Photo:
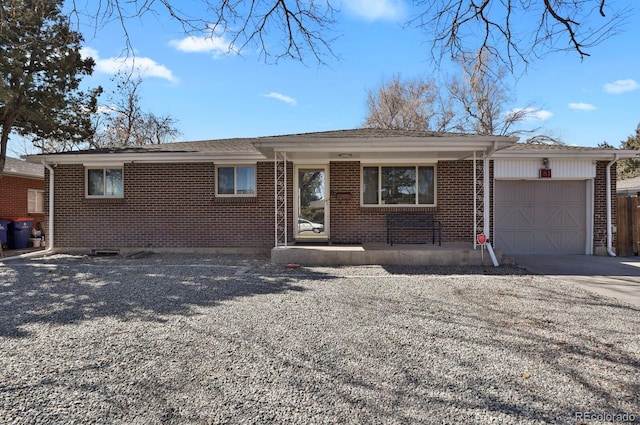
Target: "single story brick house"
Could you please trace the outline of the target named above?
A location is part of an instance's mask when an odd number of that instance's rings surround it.
[[[0,184],[0,219],[15,218],[29,218],[34,220],[35,225],[45,220],[44,197],[44,182],[45,178],[44,167],[41,163],[30,163],[26,161],[13,158],[7,156]]]
[[[475,243],[477,234],[483,232],[496,249],[508,253],[542,253],[613,254],[615,230],[616,161],[636,154],[625,150],[520,144],[512,137],[370,129],[356,129],[277,136],[202,141],[30,156],[28,161],[45,165],[49,191],[45,197],[50,213],[50,227],[54,228],[50,248],[73,250],[174,250],[267,250],[303,242],[327,242],[337,245],[387,242],[386,215],[395,212],[432,214],[442,225],[442,243],[455,242]],[[403,236],[409,243],[423,236],[409,232]]]

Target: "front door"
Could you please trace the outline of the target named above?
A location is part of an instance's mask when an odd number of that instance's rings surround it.
[[[329,226],[328,177],[328,171],[326,166],[297,166],[295,175],[296,179],[295,186],[297,189],[295,203],[296,207],[295,214],[295,238],[299,240],[306,239],[328,239],[329,233],[328,224]]]

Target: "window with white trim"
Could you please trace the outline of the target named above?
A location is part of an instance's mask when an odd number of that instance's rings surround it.
[[[253,165],[216,166],[216,196],[256,196],[256,166]]]
[[[123,191],[124,187],[123,182],[123,168],[119,167],[99,168],[89,167],[85,169],[86,175],[86,196],[94,198],[123,197]]]
[[[436,167],[432,165],[386,165],[382,166],[362,166],[362,185],[361,200],[363,206],[413,205],[420,206],[436,206]]]
[[[44,191],[35,189],[28,189],[28,213],[33,214],[40,214],[44,213]]]

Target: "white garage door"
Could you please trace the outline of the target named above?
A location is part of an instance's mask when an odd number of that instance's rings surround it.
[[[495,227],[494,242],[495,248],[509,254],[542,253],[584,254],[586,243],[586,181],[495,181]]]

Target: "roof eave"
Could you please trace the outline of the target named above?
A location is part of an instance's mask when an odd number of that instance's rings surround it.
[[[616,157],[621,160],[638,157],[639,152],[631,150],[594,150],[590,149],[580,150],[568,150],[564,151],[551,149],[547,150],[543,149],[530,149],[525,150],[501,150],[492,156],[497,159],[505,158],[528,158],[537,157],[560,158],[579,158],[605,160],[611,160]]]
[[[132,153],[79,154],[67,153],[69,154],[36,155],[25,157],[28,162],[35,163],[60,164],[108,163],[120,162],[125,163],[190,163],[224,161],[256,161],[265,160],[264,156],[256,152],[254,153],[250,152],[244,153],[232,152],[228,153],[222,152],[211,153],[205,152],[138,152]]]
[[[2,173],[3,176],[8,176],[22,178],[34,179],[39,180],[43,180],[44,178],[44,173],[42,174],[23,173],[21,172],[14,172],[10,170],[5,169]]]

